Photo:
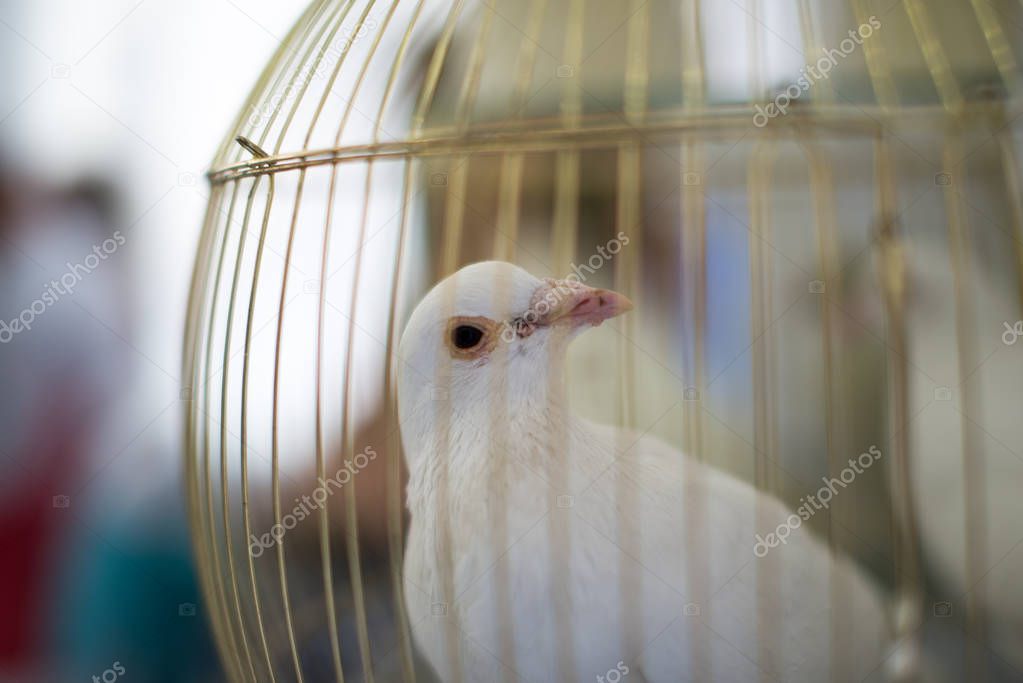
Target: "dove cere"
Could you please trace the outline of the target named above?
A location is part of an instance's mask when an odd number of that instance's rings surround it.
[[[620,252],[622,248],[631,242],[625,231],[621,231],[603,246],[598,246],[595,254],[591,255],[584,265],[571,264],[571,271],[561,283],[544,293],[543,297],[531,305],[523,315],[517,317],[516,321],[533,325],[573,292],[573,285],[585,283],[588,275],[592,275]],[[517,325],[505,321],[502,328],[501,337],[506,342],[512,342],[518,334]]]

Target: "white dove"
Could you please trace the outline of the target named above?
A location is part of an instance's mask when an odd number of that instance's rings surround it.
[[[633,308],[624,296],[569,280],[542,280],[509,263],[487,262],[469,265],[437,285],[418,305],[407,324],[399,347],[398,396],[402,439],[409,472],[407,502],[411,515],[403,582],[415,643],[443,681],[752,681],[862,680],[881,669],[889,636],[879,596],[850,563],[834,557],[779,502],[743,482],[705,466],[655,438],[596,424],[573,415],[565,401],[564,365],[569,341],[580,332]],[[791,533],[782,545],[754,554],[756,540],[788,523]]]

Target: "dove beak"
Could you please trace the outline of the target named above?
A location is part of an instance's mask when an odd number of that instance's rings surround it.
[[[609,290],[590,287],[571,280],[549,280],[544,297],[550,307],[548,313],[541,318],[541,324],[567,323],[575,327],[585,324],[596,326],[609,319],[634,309],[632,302],[622,294]]]

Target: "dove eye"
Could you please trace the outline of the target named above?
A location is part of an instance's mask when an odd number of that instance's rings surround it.
[[[457,349],[464,350],[468,350],[478,345],[484,336],[484,331],[475,326],[469,325],[457,325],[452,332],[452,342]]]
[[[444,341],[452,357],[461,360],[476,360],[480,359],[493,349],[498,339],[497,328],[497,323],[488,318],[480,316],[456,316],[449,320],[446,328]]]

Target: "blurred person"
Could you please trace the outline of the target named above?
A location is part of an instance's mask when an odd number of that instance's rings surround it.
[[[0,487],[0,539],[4,547],[18,550],[7,554],[0,570],[0,600],[5,606],[6,617],[0,626],[0,671],[19,680],[32,677],[39,669],[44,648],[44,608],[52,586],[54,552],[68,530],[67,493],[81,475],[85,444],[101,402],[96,400],[104,380],[96,374],[91,362],[97,350],[86,337],[71,345],[66,339],[77,337],[73,312],[46,296],[49,270],[42,262],[57,260],[60,245],[76,225],[67,205],[37,183],[7,168],[0,172],[0,341],[0,380],[5,390],[0,407],[0,426],[6,436],[2,451],[8,473]]]
[[[0,171],[0,383],[6,389],[0,407],[0,427],[8,437],[0,449],[9,473],[0,485],[0,539],[9,550],[0,569],[0,600],[5,607],[0,634],[0,680],[35,681],[132,674],[133,681],[211,680],[216,664],[205,623],[196,615],[198,594],[180,495],[174,481],[158,481],[145,495],[158,517],[125,513],[126,500],[96,493],[116,475],[112,460],[119,453],[104,447],[126,414],[121,397],[129,395],[133,378],[124,338],[129,335],[125,257],[116,253],[126,242],[116,189],[102,177],[87,177],[56,189],[11,170]]]

